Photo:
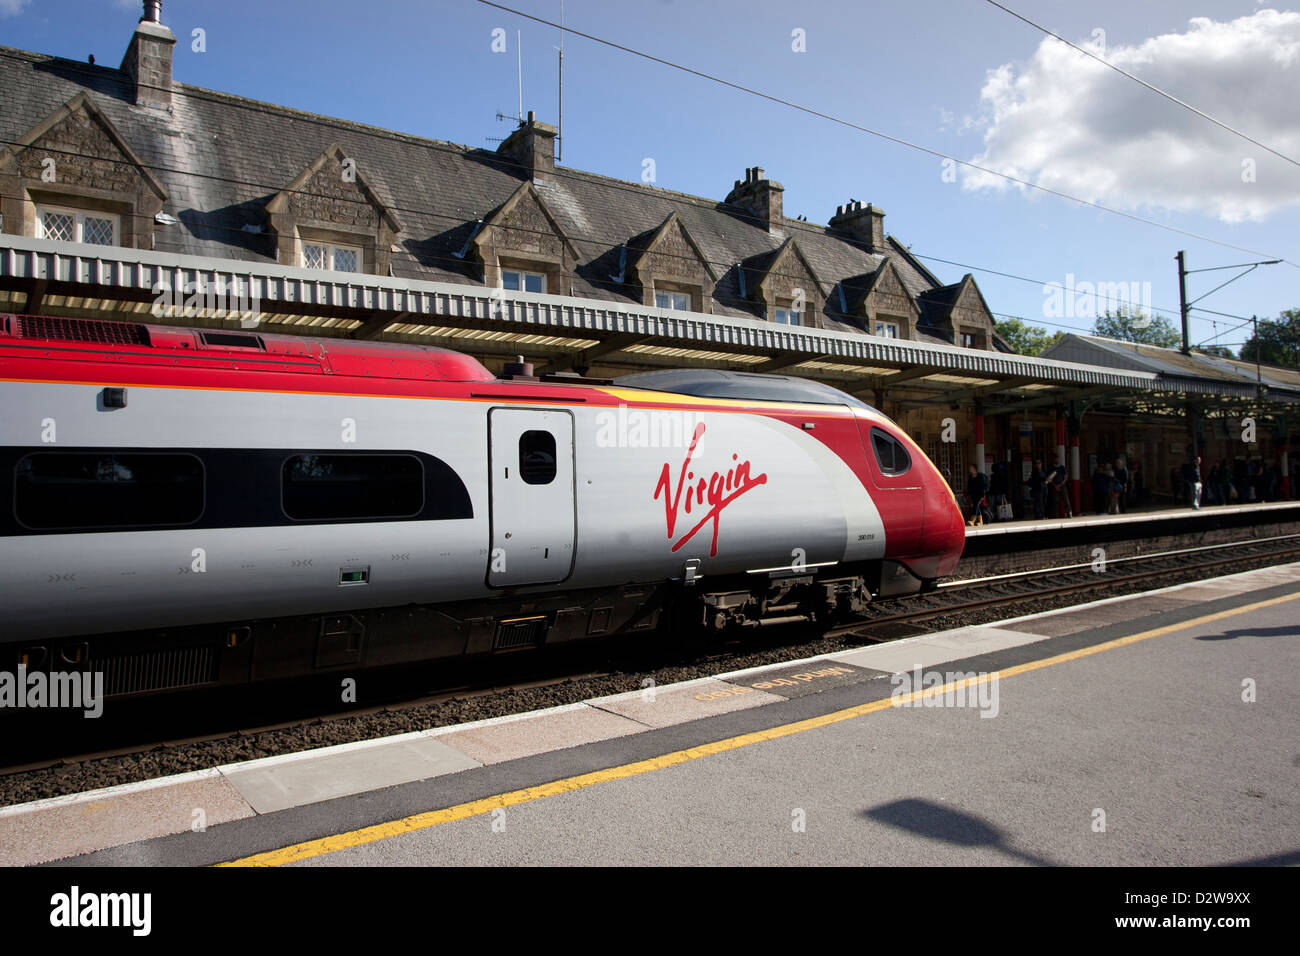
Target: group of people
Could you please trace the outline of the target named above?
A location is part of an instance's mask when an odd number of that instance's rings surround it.
[[[1095,513],[1099,515],[1124,513],[1128,507],[1141,499],[1144,492],[1144,485],[1140,462],[1134,463],[1131,472],[1123,457],[1118,457],[1110,462],[1098,462],[1090,479]]]
[[[1280,473],[1274,462],[1265,462],[1261,459],[1238,458],[1231,462],[1220,460],[1211,467],[1207,476],[1202,473],[1202,459],[1198,458],[1172,471],[1171,480],[1178,499],[1197,509],[1203,504],[1218,505],[1278,500]]]
[[[1198,457],[1171,471],[1171,484],[1177,499],[1197,509],[1203,504],[1218,505],[1278,500],[1281,480],[1277,464],[1257,459],[1239,458],[1232,462],[1221,460],[1204,473],[1202,459]],[[1141,462],[1133,462],[1130,466],[1122,456],[1109,461],[1098,461],[1088,485],[1096,514],[1121,514],[1134,505],[1144,504],[1147,496]],[[1010,479],[1004,462],[993,465],[991,476],[980,472],[975,464],[969,464],[966,486],[965,514],[968,524],[979,524],[1012,516]],[[1033,461],[1025,485],[1035,520],[1050,517],[1073,518],[1067,468],[1058,457],[1053,468],[1045,469],[1041,458]]]
[[[1049,515],[1056,517],[1074,517],[1068,487],[1068,471],[1058,456],[1054,467],[1050,471],[1044,470],[1042,459],[1035,459],[1032,464],[1027,484],[1030,500],[1033,506],[1035,519],[1041,519]]]
[[[1012,518],[1011,485],[1005,463],[998,463],[993,466],[991,477],[979,471],[975,463],[968,466],[965,514],[968,524],[981,524],[996,518]],[[1048,513],[1065,518],[1073,516],[1068,487],[1068,471],[1059,458],[1051,472],[1044,470],[1041,458],[1032,463],[1027,483],[1035,517],[1042,520]]]

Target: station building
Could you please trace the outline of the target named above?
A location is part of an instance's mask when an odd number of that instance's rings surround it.
[[[995,332],[992,313],[972,275],[945,283],[886,231],[881,207],[849,199],[821,225],[783,215],[783,187],[755,165],[716,198],[692,196],[559,166],[555,161],[556,128],[529,115],[495,151],[425,139],[190,86],[173,77],[174,34],[161,22],[160,3],[150,0],[117,69],[0,47],[0,141],[0,320],[8,334],[91,335],[82,318],[138,323],[177,324],[227,332],[219,342],[256,349],[258,332],[410,342],[458,349],[497,369],[522,354],[539,369],[607,378],[661,367],[690,366],[813,377],[864,399],[901,422],[960,491],[970,462],[986,471],[1003,464],[1018,508],[1030,459],[1061,457],[1071,466],[1076,504],[1091,461],[1140,460],[1155,498],[1176,494],[1176,468],[1192,456],[1269,461],[1285,476],[1290,411],[1300,399],[1300,374],[1082,336],[1068,336],[1041,359],[1017,355]]]

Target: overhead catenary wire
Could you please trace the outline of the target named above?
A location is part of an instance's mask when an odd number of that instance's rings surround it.
[[[139,165],[145,169],[174,176],[189,177],[260,190],[283,191],[285,187],[279,184],[240,179],[141,161]],[[552,173],[559,179],[589,183],[594,179],[599,180],[602,188],[627,191],[644,196],[646,188],[620,182],[597,174],[578,173],[558,168]],[[916,253],[905,247],[900,247],[916,258],[948,264],[992,275],[1033,283],[1045,287],[1049,284],[1039,280],[985,267],[975,266],[939,257]],[[457,154],[464,154],[465,148],[370,127],[364,127],[368,135],[378,135],[401,142],[418,141],[418,145]],[[380,197],[381,204],[394,212],[409,213],[430,219],[443,220],[461,225],[473,219],[468,217],[435,212],[423,207],[408,207],[388,202]],[[418,255],[402,248],[391,253],[424,265],[431,261],[444,263],[456,271],[463,264],[459,258],[453,259],[424,247]],[[625,235],[572,235],[568,237],[573,240],[613,246],[625,245],[629,237]],[[1172,316],[1180,314],[1175,310],[1107,295],[1106,301],[1126,306],[1140,308],[1145,307],[1153,312]],[[366,204],[369,200],[334,195],[326,196],[303,188],[295,191],[300,195],[320,197],[357,204]],[[103,161],[104,157],[47,147],[42,147],[43,152]],[[204,223],[203,228],[207,230],[247,234],[241,227]],[[786,227],[813,235],[824,235],[823,229],[810,225],[802,228],[787,222]],[[724,272],[736,266],[735,262],[704,259],[708,265],[718,267]],[[312,117],[312,122],[337,133],[337,125],[319,117]],[[1245,317],[1196,307],[1197,311],[1239,319]],[[1076,327],[1035,319],[1037,323],[1077,331]],[[202,98],[205,91],[197,90],[189,91],[177,90],[178,95],[193,95]],[[11,140],[0,140],[5,145],[20,147],[30,145]],[[542,234],[540,230],[529,230],[513,223],[510,228]],[[111,160],[116,164],[128,166],[137,165],[123,160]],[[714,294],[719,301],[729,304],[729,298]],[[571,278],[578,276],[577,270],[566,272]],[[747,300],[738,299],[735,304],[748,305]],[[686,200],[699,198],[681,194]],[[13,58],[13,54],[0,52],[1,55]],[[147,219],[153,218],[136,214],[136,218]],[[225,94],[215,94],[215,97],[227,98]],[[269,108],[283,111],[282,106]],[[1072,292],[1068,287],[1062,287],[1063,291]],[[687,256],[677,256],[684,259],[692,258]],[[660,254],[673,255],[656,250]]]
[[[1050,284],[1039,279],[918,252],[908,247],[902,247],[908,256],[1027,283],[1045,288]],[[417,252],[400,247],[389,254],[422,266],[435,264],[453,271],[460,271],[465,263],[461,258],[424,247]],[[274,188],[267,184],[217,177],[154,165],[147,167],[155,171],[219,179],[230,184],[251,186],[260,190]],[[1022,316],[990,311],[992,315],[1078,332],[1089,331],[1078,326],[1052,322],[1045,318],[1029,320]],[[1145,306],[1152,312],[1173,316],[1179,314],[1174,310],[1106,295],[1106,302],[1138,308]],[[250,235],[269,236],[263,233],[252,234],[237,226],[203,223],[202,230],[229,233],[246,241]],[[321,193],[302,187],[292,193],[310,198],[326,198],[363,205],[366,200]],[[389,207],[401,211],[417,211],[428,217],[462,224],[466,221],[453,215],[423,210],[407,210],[403,207]],[[748,300],[728,296],[715,290],[713,295],[721,303],[742,308],[752,305]],[[583,235],[569,235],[572,240],[601,244],[611,243],[610,237]],[[155,245],[169,246],[179,251],[183,248],[181,244],[155,234]],[[658,249],[656,254],[670,258],[694,261],[693,257]],[[512,223],[511,229],[538,235],[549,235],[540,230]],[[707,264],[727,270],[737,264],[720,260],[704,259]],[[46,149],[42,151],[83,158],[100,158],[64,150]],[[129,218],[154,223],[153,217],[142,213],[130,213]],[[583,277],[575,270],[560,270],[561,274],[570,279]],[[1063,292],[1082,295],[1073,287],[1061,286]],[[794,275],[777,271],[774,275],[791,279]],[[116,165],[130,166],[125,160],[113,160]],[[1232,318],[1245,319],[1228,313],[1214,313]],[[20,199],[25,197],[6,195],[2,198]]]
[[[909,247],[901,246],[908,256],[1036,285],[1046,289],[1051,283],[1038,279],[914,251]],[[422,266],[437,264],[452,271],[461,271],[464,261],[453,254],[444,254],[426,247],[417,253],[403,247],[389,252]],[[259,191],[277,190],[274,184],[243,180],[152,164],[142,164],[145,169],[175,176],[207,179],[231,185],[251,187]],[[463,225],[468,221],[459,216],[393,204],[386,207],[396,212],[409,212],[429,218]],[[1108,295],[1105,302],[1140,310],[1144,308],[1172,317],[1179,314],[1176,310]],[[291,191],[296,195],[312,198],[324,198],[360,205],[368,204],[369,200],[314,192],[304,186]],[[616,246],[626,242],[628,237],[570,234],[568,238],[577,241]],[[231,233],[245,240],[252,234],[237,226],[203,223],[204,231]],[[1078,327],[1049,321],[1045,318],[1030,320],[1005,313],[990,313],[1072,331],[1087,331]],[[45,147],[41,152],[77,158],[88,158],[103,162],[103,157],[68,150]],[[714,296],[722,303],[743,308],[751,304],[745,299],[734,299],[715,291]],[[738,263],[707,258],[702,261],[725,272]],[[655,254],[691,261],[691,256],[658,249]],[[511,229],[546,236],[543,231],[512,223]],[[152,223],[154,217],[132,212],[131,218]],[[576,270],[560,270],[569,279],[581,277]],[[123,159],[109,160],[116,165],[130,167],[135,165]],[[1071,294],[1082,294],[1072,287],[1061,285],[1062,291]],[[1214,312],[1218,315],[1245,320],[1243,316]],[[616,182],[604,184],[616,189],[628,189]],[[825,234],[810,226],[806,231],[815,235]],[[163,238],[162,244],[176,247],[180,245]],[[774,275],[791,278],[795,276],[777,271]],[[1197,306],[1197,311],[1213,312]],[[20,195],[5,198],[24,199]]]
[[[201,179],[226,185],[245,187],[260,194],[271,192],[291,191],[277,183],[254,181],[192,170],[141,161],[140,167],[154,173],[164,173],[174,177]],[[1045,282],[1032,278],[977,265],[972,265],[958,261],[920,254],[903,245],[907,255],[917,258],[1002,277],[1042,286],[1050,285]],[[386,208],[397,213],[408,213],[428,219],[452,222],[457,225],[464,225],[475,220],[436,211],[423,207],[410,207],[384,203]],[[464,261],[423,247],[419,256],[408,250],[400,250],[392,255],[402,255],[414,261],[436,260],[458,272]],[[570,240],[612,247],[625,245],[630,237],[624,234],[567,234]],[[363,206],[369,205],[369,200],[347,196],[319,193],[304,186],[290,192],[307,198],[326,199]],[[60,156],[104,161],[104,157],[62,148],[42,147],[42,152]],[[609,189],[645,196],[643,188],[600,177],[602,187]],[[205,221],[201,228],[215,232],[232,233],[246,239],[250,234],[240,226],[220,225]],[[734,261],[702,258],[706,264],[725,272],[737,265]],[[824,229],[814,225],[798,226],[786,221],[784,225],[810,235],[824,235]],[[573,181],[588,182],[590,177],[556,170],[556,176]],[[691,256],[664,250],[656,250],[656,254],[686,261],[693,260]],[[532,229],[512,222],[510,228],[519,232],[548,235],[540,229]],[[1119,298],[1111,298],[1112,302],[1125,306],[1139,308],[1147,304]],[[1163,312],[1171,316],[1179,314],[1172,308],[1147,306],[1155,312]],[[135,164],[124,159],[108,160],[115,165],[135,168]],[[16,140],[0,139],[0,144],[7,146],[23,146]],[[133,212],[134,219],[151,221],[153,217]],[[794,274],[775,272],[776,276],[792,278]],[[26,199],[21,196],[8,196],[13,199]],[[576,271],[567,274],[577,276]],[[486,216],[486,210],[480,214]]]
[[[1002,4],[996,0],[986,0],[986,2],[1052,38],[1057,40],[1099,63],[1226,131],[1233,134],[1291,164],[1300,167],[1300,161],[1286,155],[1160,88],[1123,69]]]
[[[490,0],[477,0],[477,2],[618,50],[744,93],[887,141],[917,151],[1029,188],[1036,190],[1082,205],[1191,238],[1254,255],[1275,258],[1281,257],[1245,247],[1131,213],[974,163],[849,120],[673,61],[548,20]],[[1300,264],[1288,259],[1281,259],[1288,264],[1300,270]]]
[[[1071,201],[1088,205],[1127,218],[1213,244],[1256,255],[1269,256],[1273,254],[1239,246],[1108,207],[1009,176],[907,141],[822,113],[702,72],[573,29],[487,0],[476,0],[482,3],[591,40],[719,83],[868,133],[908,147],[940,157],[1015,182],[1051,193]],[[339,120],[309,114],[272,104],[266,104],[199,88],[186,89],[179,85],[173,89],[173,95],[187,96],[214,101],[241,99],[248,105],[266,112],[292,112],[295,118],[337,133]],[[352,121],[343,120],[342,122],[359,127],[368,135],[403,143],[417,142],[421,147],[438,149],[447,153],[464,154],[465,147],[370,126]],[[190,175],[213,181],[279,191],[284,187],[275,184],[254,182],[156,165],[142,164],[144,168],[180,175]],[[587,182],[593,177],[600,180],[603,187],[644,194],[640,187],[624,183],[593,173],[580,174],[557,167],[553,172],[556,178]],[[465,219],[394,204],[387,207],[393,210],[461,222]],[[588,241],[623,243],[627,237],[590,237]],[[5,51],[0,51],[0,55],[12,59],[28,59]],[[25,145],[12,141],[0,140],[4,145],[15,146]],[[1288,259],[1280,260],[1296,268],[1300,266]],[[729,268],[735,263],[711,263]],[[1159,309],[1155,311],[1179,314],[1175,310]],[[688,199],[699,199],[685,194],[676,194]],[[996,274],[996,270],[984,269],[980,271]],[[817,233],[817,229],[809,227],[808,232]],[[1141,304],[1124,302],[1129,305]]]
[[[434,264],[454,272],[463,269],[464,261],[456,256],[425,248],[417,252],[401,247],[389,251],[391,255],[424,267]],[[921,254],[908,248],[907,253],[914,258],[949,264],[977,272],[985,272],[999,276],[1041,286],[1046,284],[1037,279],[938,257]],[[1022,316],[990,311],[994,317],[1014,318],[1036,324],[1086,333],[1086,329],[1077,326],[1051,322],[1046,319],[1028,319]],[[201,227],[208,232],[229,233],[244,239],[253,234],[269,238],[265,233],[251,234],[239,227],[206,223]],[[716,289],[711,293],[715,299],[723,304],[744,309],[753,305],[750,300],[731,297]],[[154,248],[166,247],[183,254],[184,248],[182,244],[155,233]],[[111,213],[116,216],[154,223],[154,217],[141,213]],[[695,261],[691,257],[665,250],[655,253],[669,258]],[[1107,296],[1106,302],[1139,307],[1144,304]],[[584,278],[578,271],[560,269],[560,274],[568,279]],[[324,194],[301,189],[294,193],[310,197],[324,198]],[[511,224],[511,228],[538,235],[547,235],[541,231]],[[728,268],[734,267],[736,263],[724,263],[717,260],[705,260],[708,264]],[[1151,311],[1175,315],[1174,310],[1151,307]],[[598,241],[588,236],[570,236],[575,240],[592,242]],[[771,274],[785,278],[795,278],[793,274],[778,271]],[[431,213],[431,215],[457,222],[464,222],[454,217]],[[0,198],[20,199],[24,197],[0,194]],[[1062,288],[1069,293],[1075,291],[1067,286]]]

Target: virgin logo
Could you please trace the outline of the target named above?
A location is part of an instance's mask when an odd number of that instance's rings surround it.
[[[707,478],[701,473],[698,477],[690,467],[698,444],[706,429],[702,421],[696,425],[686,457],[678,472],[674,492],[671,467],[665,462],[655,489],[654,500],[664,497],[667,538],[672,541],[679,521],[685,516],[699,516],[695,524],[673,543],[671,550],[675,552],[712,521],[711,558],[717,554],[720,515],[725,508],[746,492],[767,482],[766,473],[751,477],[751,464],[749,460],[738,462],[738,454],[732,453],[732,461],[737,463],[725,472],[714,471]]]

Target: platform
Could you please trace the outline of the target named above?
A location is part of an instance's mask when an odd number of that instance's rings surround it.
[[[78,864],[113,864],[740,863],[1088,863],[1101,864],[1299,862],[1300,802],[1294,787],[1294,687],[1300,666],[1300,563],[985,626],[964,628],[787,664],[617,695],[550,710],[274,758],[0,810],[0,864],[26,864],[71,857]],[[930,697],[963,704],[925,706],[930,673],[943,683]],[[1249,679],[1257,699],[1242,700]]]
[[[1051,518],[995,522],[966,528],[967,538],[1007,534],[1121,526],[1137,526],[1149,529],[1153,523],[1189,521],[1239,525],[1242,519],[1262,515],[1282,517],[1293,514],[1300,517],[1300,501],[1281,501],[1231,505],[1206,505],[1198,509],[1188,507],[1168,508],[1155,508],[1112,515],[1097,515],[1091,512],[1083,512],[1071,518]]]

